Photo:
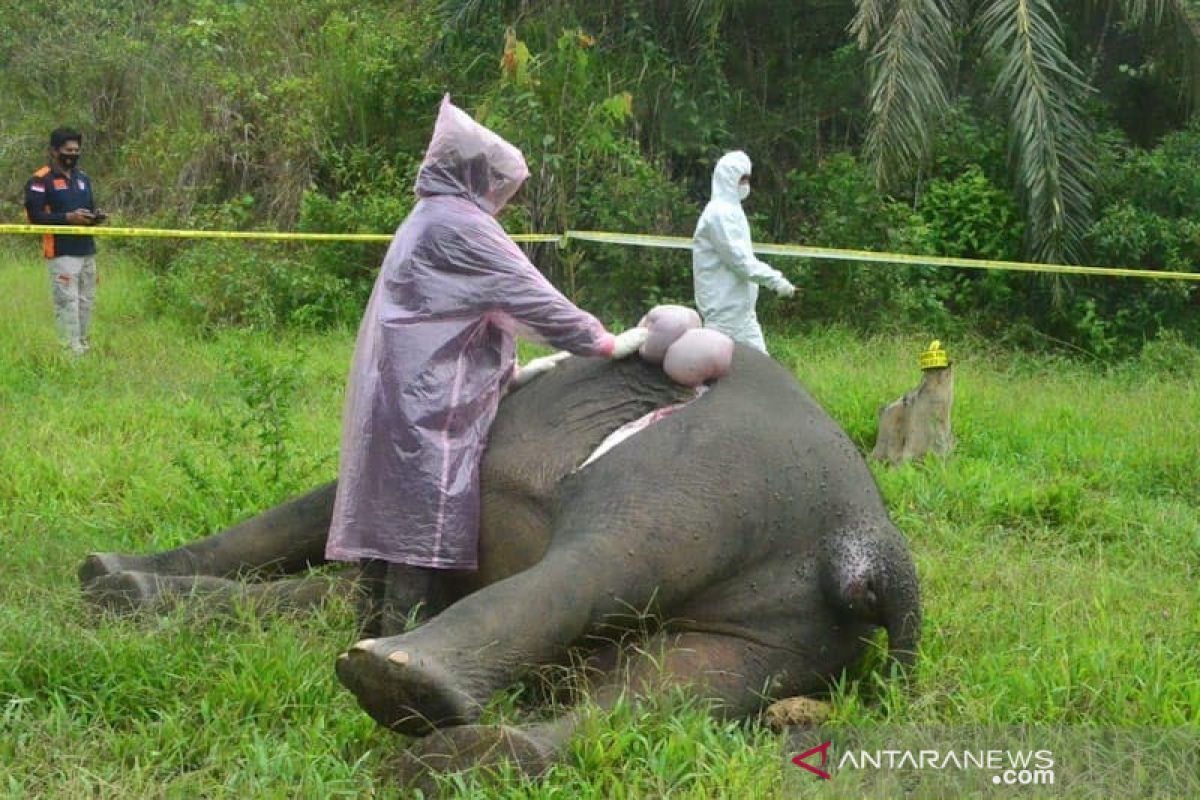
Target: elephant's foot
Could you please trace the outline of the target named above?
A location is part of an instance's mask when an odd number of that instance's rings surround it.
[[[90,553],[77,571],[80,585],[84,587],[98,579],[124,572],[151,572],[145,568],[144,559],[134,556],[126,556],[114,553]]]
[[[400,733],[417,736],[425,735],[436,728],[469,723],[478,718],[481,704],[452,677],[450,670],[437,659],[412,648],[406,649],[397,641],[404,636],[390,639],[364,639],[337,659],[336,672],[341,683],[355,695],[361,707],[380,724]]]
[[[396,781],[409,790],[419,789],[428,797],[438,796],[436,775],[460,772],[470,769],[491,767],[506,763],[511,764],[523,775],[534,779],[545,774],[559,753],[558,743],[546,737],[539,736],[534,730],[503,725],[463,725],[437,731],[400,754],[392,763]]]
[[[83,585],[83,595],[85,602],[94,607],[114,614],[128,614],[155,606],[160,598],[158,584],[154,575],[142,572],[129,571],[125,572],[98,573],[86,580]],[[83,581],[83,568],[79,572]],[[89,564],[94,556],[89,556]]]
[[[209,576],[174,576],[134,571],[126,571],[96,577],[82,587],[85,603],[119,615],[139,611],[164,611],[184,601],[195,600],[197,611],[233,614],[245,605],[276,612],[301,611],[317,607],[330,597],[336,595],[350,596],[354,586],[352,580],[316,576],[259,583],[248,583]]]
[[[244,586],[236,581],[208,576],[173,576],[131,570],[99,576],[83,586],[84,601],[103,610],[119,614],[125,614],[140,611],[164,612],[184,599],[193,598],[205,598],[210,606],[224,610],[232,607],[233,603],[246,600]]]

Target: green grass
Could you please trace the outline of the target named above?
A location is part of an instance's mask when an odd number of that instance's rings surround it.
[[[0,564],[0,794],[16,797],[252,797],[391,796],[380,766],[404,741],[376,727],[333,678],[332,660],[353,638],[350,609],[335,606],[310,620],[264,621],[249,613],[232,622],[199,622],[177,614],[143,622],[91,620],[79,602],[73,570],[90,549],[156,551],[210,532],[334,476],[341,396],[354,333],[229,332],[206,339],[148,310],[153,286],[145,272],[115,256],[104,255],[93,354],[79,362],[63,356],[53,339],[49,290],[41,262],[32,257],[0,256],[0,540],[7,556]],[[949,461],[875,470],[895,520],[911,539],[923,583],[927,619],[918,675],[910,693],[848,682],[837,692],[835,722],[846,724],[1200,726],[1200,458],[1200,394],[1195,375],[1159,355],[1107,369],[995,350],[983,342],[947,342],[956,363],[956,455]],[[570,758],[536,788],[506,780],[453,779],[463,797],[772,797],[789,792],[788,743],[760,729],[711,722],[693,703],[667,701],[649,710],[624,708],[589,721]],[[773,340],[772,347],[865,450],[872,444],[878,408],[915,384],[920,337],[861,339],[836,330],[823,335]]]

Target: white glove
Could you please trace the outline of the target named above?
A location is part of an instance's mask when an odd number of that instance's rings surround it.
[[[552,355],[533,359],[527,364],[519,368],[509,384],[511,388],[517,388],[526,384],[535,378],[549,371],[572,354],[562,351]]]
[[[621,359],[629,357],[639,350],[646,341],[649,334],[648,329],[643,327],[635,327],[615,336],[615,343],[611,358],[616,359]]]
[[[768,287],[784,298],[790,298],[795,294],[796,290],[794,285],[783,276],[779,276],[771,281]]]

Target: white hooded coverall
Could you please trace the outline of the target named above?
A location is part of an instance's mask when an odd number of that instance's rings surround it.
[[[724,333],[733,339],[766,352],[765,343],[755,310],[760,285],[784,295],[791,295],[795,288],[781,273],[755,257],[752,248],[749,224],[741,205],[739,182],[742,176],[751,174],[752,164],[745,152],[735,151],[724,155],[715,166],[712,181],[712,196],[702,213],[693,236],[693,271],[695,302],[706,326]]]

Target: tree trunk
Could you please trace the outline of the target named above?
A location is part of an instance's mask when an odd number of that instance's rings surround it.
[[[955,441],[951,429],[951,410],[953,399],[953,383],[952,366],[925,370],[920,385],[880,410],[878,437],[871,457],[895,465],[915,458],[922,458],[928,451],[944,457],[952,449]]]

